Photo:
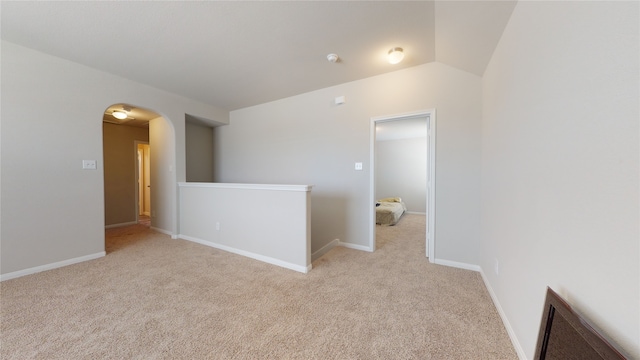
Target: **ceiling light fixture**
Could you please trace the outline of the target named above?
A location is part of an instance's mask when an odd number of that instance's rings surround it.
[[[402,61],[404,57],[403,49],[399,47],[396,47],[389,50],[388,55],[388,60],[390,64],[396,64]]]
[[[112,116],[120,120],[126,119],[128,116],[125,112],[119,111],[114,111],[113,113],[112,111]]]

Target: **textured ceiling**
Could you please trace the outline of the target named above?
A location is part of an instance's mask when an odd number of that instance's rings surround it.
[[[515,5],[515,1],[440,1],[280,1],[276,2],[212,1],[184,2],[161,1],[57,2],[1,1],[0,6],[2,39],[229,110],[237,109],[429,62],[438,61],[481,76],[489,60]],[[387,64],[385,53],[394,46],[404,47],[406,59],[398,65]],[[327,62],[328,53],[337,53],[341,60],[336,63]]]

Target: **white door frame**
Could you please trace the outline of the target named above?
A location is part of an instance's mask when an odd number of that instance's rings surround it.
[[[435,260],[435,178],[435,170],[436,128],[436,112],[434,108],[426,110],[394,115],[372,117],[370,125],[370,196],[370,232],[369,251],[374,252],[376,248],[375,233],[376,228],[375,217],[375,185],[375,153],[376,131],[376,124],[384,122],[403,120],[419,117],[427,117],[427,156],[427,200],[426,256],[432,264]]]
[[[149,141],[134,140],[135,164],[135,179],[136,183],[135,200],[135,208],[136,224],[139,220],[140,208],[139,206],[140,194],[140,183],[141,179],[140,179],[143,174],[140,174],[140,165],[138,155],[138,145],[149,145]]]

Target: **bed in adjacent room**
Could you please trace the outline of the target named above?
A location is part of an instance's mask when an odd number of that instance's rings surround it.
[[[376,202],[376,224],[385,225],[395,225],[407,209],[405,204],[400,197],[394,197],[392,198],[387,198],[381,199]]]

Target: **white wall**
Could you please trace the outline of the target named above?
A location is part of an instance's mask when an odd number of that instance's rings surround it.
[[[186,239],[305,273],[311,269],[310,237],[310,186],[300,185],[262,185],[206,183],[180,183],[180,237]]]
[[[482,223],[480,264],[527,358],[533,358],[546,287],[551,286],[636,358],[640,358],[639,139],[639,10],[637,2],[519,2],[483,78],[482,170]],[[496,258],[499,262],[499,277],[493,271]]]
[[[332,87],[232,112],[230,125],[216,128],[214,133],[215,181],[220,182],[313,184],[312,203],[312,253],[335,239],[361,246],[368,246],[370,229],[369,170],[369,143],[371,117],[436,108],[438,118],[436,162],[437,191],[436,196],[436,257],[471,264],[477,264],[479,221],[480,128],[481,108],[481,78],[436,62]],[[345,96],[346,104],[333,105],[335,96]],[[355,161],[364,163],[364,171],[354,171]]]
[[[152,182],[150,191],[151,203],[151,227],[173,235],[177,235],[177,212],[165,211],[168,209],[173,209],[177,204],[177,189],[175,169],[175,150],[171,147],[165,146],[167,139],[171,139],[174,133],[171,124],[164,117],[158,117],[149,122],[150,167],[150,177]]]
[[[154,199],[158,218],[156,225],[168,232],[177,233],[177,191],[176,180],[185,181],[184,121],[186,112],[221,122],[228,122],[227,113],[194,101],[10,43],[2,41],[1,66],[1,96],[2,119],[1,146],[1,247],[0,273],[5,274],[102,252],[104,248],[104,215],[102,147],[102,114],[108,106],[115,103],[126,103],[153,110],[171,122],[165,124],[169,131],[161,141],[167,155],[158,160],[157,168],[164,177],[161,181],[167,186]],[[82,159],[98,160],[98,170],[81,170]]]
[[[401,197],[405,203],[409,212],[426,213],[427,152],[427,141],[425,137],[394,140],[376,141],[375,148],[376,173],[375,177],[376,199],[388,197]]]

